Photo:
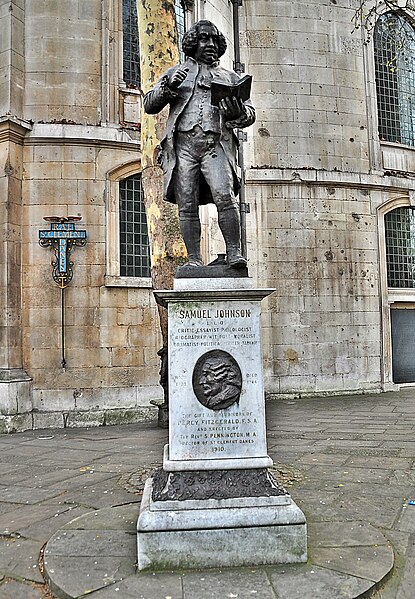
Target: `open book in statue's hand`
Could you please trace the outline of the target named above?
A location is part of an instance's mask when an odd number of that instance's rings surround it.
[[[235,84],[225,83],[221,81],[213,80],[211,84],[211,105],[218,106],[221,100],[228,97],[235,97],[244,102],[250,98],[251,87],[252,83],[252,76],[246,75]]]

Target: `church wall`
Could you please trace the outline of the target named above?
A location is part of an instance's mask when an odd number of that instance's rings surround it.
[[[24,366],[33,378],[34,426],[57,426],[92,425],[141,419],[151,415],[149,400],[161,396],[157,383],[159,362],[156,352],[161,343],[158,333],[156,308],[149,288],[106,287],[105,283],[106,265],[106,208],[108,200],[108,173],[111,165],[136,160],[136,149],[126,150],[84,143],[80,140],[51,143],[52,139],[40,141],[34,130],[25,143],[25,178],[23,184],[23,199],[25,208],[24,259],[23,266],[24,278],[23,301],[24,307]],[[82,220],[76,226],[87,231],[87,245],[83,248],[74,248],[72,254],[74,277],[65,291],[65,348],[66,368],[61,368],[61,291],[52,279],[51,250],[40,247],[37,242],[39,229],[51,226],[42,217],[54,214],[82,216]],[[48,126],[50,136],[55,128]]]
[[[363,46],[360,31],[352,33],[351,19],[354,13],[347,2],[333,4],[325,0],[303,3],[244,0],[242,11],[241,51],[249,72],[254,75],[254,95],[257,112],[257,121],[250,133],[250,145],[248,155],[252,168],[298,168],[345,172],[368,172],[368,130],[363,61]]]
[[[263,306],[265,368],[268,394],[308,394],[330,392],[361,392],[382,387],[382,327],[379,304],[380,294],[377,215],[373,199],[381,179],[371,175],[363,47],[360,31],[352,32],[353,8],[347,0],[334,4],[325,0],[294,3],[244,0],[242,10],[244,29],[241,35],[242,55],[254,80],[253,100],[257,110],[257,121],[248,133],[245,155],[247,164],[247,194],[253,218],[261,223],[262,227],[248,226],[248,249],[252,248],[251,260],[255,265],[259,284],[277,288],[276,292]],[[255,235],[261,239],[256,250]]]
[[[377,218],[372,209],[369,192],[359,187],[338,187],[334,181],[330,185],[302,183],[262,186],[252,182],[252,191],[262,204],[263,230],[260,238],[262,265],[258,273],[260,282],[276,289],[275,293],[264,305],[265,365],[268,394],[314,393],[368,390],[381,387],[381,325],[379,305],[379,276]]]
[[[77,0],[66,0],[60,3],[53,0],[28,0],[26,4],[25,36],[26,40],[25,118],[33,121],[54,122],[69,122],[85,124],[99,124],[101,117],[101,0],[90,0],[86,2]]]
[[[0,386],[0,431],[34,427],[99,425],[155,417],[149,401],[162,396],[158,382],[160,338],[156,308],[150,287],[116,283],[107,266],[114,257],[114,247],[110,246],[112,175],[118,169],[140,162],[139,133],[126,117],[126,96],[137,114],[141,98],[136,90],[120,89],[120,40],[122,25],[115,0],[67,0],[64,4],[51,0],[13,0],[13,12],[6,10],[10,3],[0,0],[0,38],[0,116],[13,114],[13,131],[4,133],[0,121],[0,196],[9,208],[0,224],[0,292],[4,308],[0,315],[0,379],[12,370],[23,379],[23,387]],[[240,13],[242,63],[254,78],[253,98],[258,120],[248,131],[244,149],[246,180],[248,257],[250,273],[257,285],[277,289],[263,304],[264,360],[267,396],[356,392],[391,387],[387,325],[382,325],[387,314],[384,265],[379,259],[378,209],[396,195],[414,203],[411,177],[383,176],[383,167],[395,172],[413,170],[413,150],[379,145],[376,129],[370,47],[364,48],[360,31],[351,32],[354,4],[347,0],[328,1],[243,0]],[[74,277],[66,292],[66,368],[61,368],[60,291],[52,279],[51,251],[38,245],[39,230],[49,228],[43,216],[82,215],[76,228],[88,231],[87,246],[73,249]],[[227,36],[230,48],[221,63],[230,68],[233,60],[232,3],[227,0],[196,0],[194,17],[212,19]],[[208,234],[215,239],[206,253],[220,246],[216,219]]]

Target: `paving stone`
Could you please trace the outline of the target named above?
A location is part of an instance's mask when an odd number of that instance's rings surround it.
[[[316,453],[310,453],[305,455],[298,459],[299,464],[308,464],[317,465],[315,464],[324,465],[343,465],[349,458],[350,460],[350,455],[346,454],[342,454],[334,455],[336,454]]]
[[[394,530],[386,529],[381,529],[382,533],[385,537],[393,546],[395,554],[400,554],[404,555],[407,552],[410,535],[409,533],[403,532],[393,529]]]
[[[95,509],[130,503],[135,501],[140,502],[142,498],[135,494],[129,493],[117,484],[118,476],[115,481],[113,478],[93,485],[85,486],[81,488],[67,491],[64,497],[65,502],[69,503],[71,502],[80,505],[89,506],[93,509]]]
[[[306,514],[308,522],[317,521],[342,521],[351,520],[366,521],[375,526],[386,528],[391,528],[398,517],[402,508],[402,497],[391,497],[391,493],[384,489],[383,495],[377,490],[371,489],[370,494],[365,486],[352,485],[350,489],[346,485],[340,487],[336,490],[332,488],[326,489],[322,488],[316,489],[297,487],[289,489],[293,497],[300,507]],[[358,488],[362,489],[360,494]]]
[[[125,462],[115,463],[112,457],[112,461],[104,461],[100,462],[96,461],[94,464],[95,471],[98,472],[116,473],[120,474],[125,473],[132,473],[140,467],[140,464],[136,461],[133,463],[129,462]],[[154,464],[158,464],[158,468],[162,466],[161,452],[157,452],[157,455],[154,455],[149,459],[143,461],[143,465]]]
[[[38,462],[43,456],[50,457],[54,449],[51,447],[45,450],[45,448],[41,447],[36,447],[30,446],[25,443],[23,444],[19,443],[2,449],[2,454],[3,460],[9,463],[13,463],[16,459],[20,461],[23,458],[28,458],[28,461],[33,460],[35,457]],[[18,461],[15,463],[19,463]]]
[[[380,532],[370,525],[364,522],[352,521],[354,522],[311,522],[308,527],[309,537],[312,542],[313,547],[341,547],[386,545],[387,542],[385,538]]]
[[[134,534],[136,533],[137,525],[137,521],[139,513],[139,505],[135,502],[134,504],[102,509],[97,511],[90,512],[72,521],[64,526],[64,530],[120,530]]]
[[[395,457],[382,456],[382,459],[376,456],[354,456],[349,459],[348,464],[354,467],[358,467],[374,469],[379,468],[385,469],[400,470],[410,469],[413,462],[413,460],[409,458]]]
[[[407,554],[407,559],[403,565],[403,570],[400,584],[396,599],[412,599],[415,594],[415,580],[414,576],[415,568],[415,535],[411,535],[410,537],[408,549]]]
[[[322,568],[312,565],[308,565],[306,570],[287,570],[283,575],[269,571],[269,575],[272,583],[278,594],[278,599],[303,599],[307,597],[318,599],[353,599],[368,591],[372,586],[372,582],[360,578]]]
[[[101,457],[103,452],[97,452],[90,449],[61,448],[58,450],[54,449],[52,456],[48,451],[47,458],[53,457],[55,463],[64,466],[70,464],[71,468],[90,465],[97,457]],[[108,449],[106,454],[110,455]]]
[[[81,507],[74,507],[73,509],[58,513],[53,517],[39,521],[31,525],[24,528],[20,528],[18,532],[21,536],[46,543],[50,539],[53,534],[63,527],[69,522],[78,517],[90,511],[88,509]]]
[[[344,520],[350,519],[362,521],[363,520],[370,522],[373,526],[377,526],[385,528],[391,528],[400,512],[402,505],[402,499],[390,497],[387,501],[382,497],[377,496],[376,491],[370,496],[363,495],[359,497],[357,494],[353,493],[341,493],[336,506],[340,509],[336,512],[341,516],[337,519]]]
[[[115,558],[97,554],[93,557],[45,556],[45,572],[48,583],[53,592],[59,596],[74,598],[88,594],[95,590],[109,585],[114,593],[113,583],[129,577],[135,573],[135,561],[132,556]],[[122,594],[119,599],[124,599]],[[114,597],[118,595],[108,595]]]
[[[265,571],[256,569],[248,570],[232,569],[225,572],[207,571],[203,571],[192,573],[186,572],[183,577],[183,585],[184,599],[212,599],[237,597],[239,599],[251,599],[254,597],[257,599],[275,599],[276,597]]]
[[[415,483],[415,471],[413,470],[407,471],[409,470],[395,470],[392,474],[389,482],[392,485],[403,487],[402,491],[409,493],[415,498],[415,494],[413,490]]]
[[[16,485],[6,487],[0,484],[0,501],[5,502],[19,504],[34,504],[59,496],[63,492],[59,489],[41,489],[21,487]]]
[[[17,467],[10,464],[11,469],[7,472],[1,475],[1,484],[5,486],[9,485],[18,484],[20,485],[20,481],[26,480],[34,475],[34,473],[38,473],[43,471],[43,469],[32,466],[27,467],[22,465]],[[56,471],[56,468],[53,469]]]
[[[0,534],[10,534],[14,532],[20,532],[20,530],[36,523],[59,515],[74,509],[72,506],[65,505],[53,502],[54,503],[45,503],[33,505],[24,505],[17,508],[15,504],[11,504],[13,509],[0,517]]]
[[[411,505],[405,504],[402,509],[402,513],[397,524],[397,529],[400,531],[410,533],[415,533],[415,505]]]
[[[314,548],[310,551],[310,555],[312,563],[320,566],[326,568],[361,578],[373,581],[378,583],[392,569],[394,560],[392,547],[387,546],[380,546],[376,547],[358,547],[326,548]]]
[[[389,498],[396,499],[400,499],[402,502],[402,489],[390,485],[388,480],[387,484],[378,483],[350,482],[344,484],[344,487],[339,486],[341,493],[353,493],[358,496],[362,495],[366,497],[374,499],[374,502],[379,502]]]
[[[12,511],[16,509],[16,505],[12,503],[7,503],[4,502],[0,503],[0,516],[7,513]]]
[[[26,584],[12,580],[7,580],[2,584],[0,586],[0,599],[42,599],[44,596],[43,592],[42,594],[36,589]]]
[[[279,599],[294,599],[300,591],[302,599],[320,599],[342,597],[339,590],[349,593],[360,592],[353,584],[372,584],[369,576],[383,563],[383,575],[391,563],[382,552],[387,545],[360,547],[329,547],[331,540],[354,543],[353,531],[346,528],[358,526],[358,520],[381,528],[395,546],[396,560],[393,576],[378,589],[379,599],[412,599],[415,567],[411,541],[415,534],[407,500],[412,498],[414,486],[415,432],[415,390],[404,390],[397,393],[376,394],[355,398],[343,397],[318,400],[274,401],[266,402],[270,443],[275,460],[302,475],[288,488],[294,499],[308,516],[311,556],[318,552],[321,563],[294,566],[257,568],[257,572],[268,575]],[[49,526],[54,530],[54,509],[74,505],[77,512],[96,507],[109,508],[88,514],[76,521],[75,528],[64,523],[65,532],[84,532],[106,534],[103,527],[107,521],[108,534],[123,533],[126,526],[131,533],[140,497],[126,492],[120,485],[119,474],[134,473],[142,464],[161,463],[163,446],[167,439],[167,432],[147,424],[76,430],[37,431],[21,434],[0,436],[0,450],[2,456],[0,489],[19,486],[24,500],[32,491],[31,477],[37,476],[36,484],[46,485],[62,493],[58,497],[42,498],[35,504],[0,502],[0,522],[7,526],[12,518],[18,531],[44,537]],[[115,560],[121,572],[124,565],[132,569],[123,572],[126,579],[93,592],[91,596],[100,598],[145,599],[183,599],[182,574],[135,574],[129,557],[99,556],[106,569],[94,583],[100,585],[116,578],[113,561],[104,564],[103,560]],[[62,572],[73,559],[73,578],[95,571],[97,556],[86,557],[75,554],[70,556],[48,556]],[[33,541],[22,539],[6,539],[26,543],[21,555],[7,547],[7,556],[15,558],[16,576],[21,576],[32,555]],[[246,579],[240,576],[241,570],[222,570],[223,581],[230,575],[235,582],[234,594],[244,592]],[[362,561],[365,568],[358,576],[346,571],[349,566],[359,567]],[[353,468],[353,475],[347,480],[341,480],[335,475]],[[89,484],[90,469],[105,476],[103,481],[96,478]],[[206,585],[205,592],[218,589],[215,599],[223,599],[221,588]],[[135,533],[131,537],[131,552],[135,560]],[[6,559],[0,550],[0,578],[4,571],[1,564]],[[64,512],[55,520],[71,518],[70,512]],[[129,517],[119,517],[125,508],[131,511]],[[199,572],[187,572],[186,576],[202,576]],[[338,521],[344,521],[344,528],[339,531]],[[367,551],[364,558],[354,550]],[[375,539],[369,535],[365,537],[368,544]],[[95,545],[99,550],[103,549],[104,542]],[[324,478],[317,477],[324,471],[328,473]],[[109,517],[114,508],[118,516]],[[90,551],[94,544],[90,538]]]
[[[331,438],[324,441],[316,441],[315,446],[317,450],[321,450],[323,447],[325,451],[326,450],[334,448],[344,451],[347,449],[354,451],[355,449],[359,449],[363,447],[370,448],[379,448],[381,442],[369,441],[364,441],[359,438],[357,439],[349,439]]]
[[[165,599],[168,597],[171,599],[183,599],[182,582],[182,575],[175,573],[154,573],[143,574],[141,573],[115,584],[108,588],[97,591],[90,596],[94,599],[126,599]],[[197,599],[196,595],[190,599]]]
[[[341,453],[342,454],[346,452],[351,453],[355,456],[362,456],[360,457],[368,456],[389,457],[400,457],[401,453],[400,449],[387,449],[383,447],[379,449],[373,448],[362,448],[344,449],[330,448],[325,452],[335,454]]]
[[[3,448],[2,450],[2,457],[3,463],[0,464],[0,474],[3,482],[3,478],[6,474],[10,473],[16,477],[12,480],[17,480],[18,474],[20,472],[28,472],[31,470],[22,465],[15,465],[11,463],[6,463],[4,459],[3,452]]]
[[[394,441],[385,441],[383,444],[384,447],[389,448],[394,448],[399,450],[399,455],[406,458],[415,458],[415,443],[404,442],[400,442],[398,439]]]
[[[349,482],[371,482],[376,483],[385,482],[391,477],[391,471],[384,469],[357,468],[346,465],[343,467],[339,468],[323,466],[315,466],[308,471],[308,478],[315,478],[320,481],[323,480],[334,480],[339,484]]]
[[[136,534],[132,534],[127,532],[116,530],[101,530],[97,531],[81,530],[61,530],[53,535],[47,545],[45,551],[45,556],[67,556],[90,557],[98,556],[103,557],[136,557]]]
[[[270,456],[274,459],[278,460],[280,455],[288,450],[289,451],[298,453],[298,451],[302,451],[304,453],[308,453],[316,449],[314,444],[310,442],[306,443],[300,449],[297,444],[294,444],[289,441],[284,441],[280,439],[277,441],[271,442],[273,441],[268,442],[268,452]]]
[[[17,577],[24,579],[43,583],[44,581],[39,569],[39,563],[38,565],[40,551],[42,547],[42,543],[35,541],[18,538],[0,538],[0,571],[4,576]]]
[[[109,480],[114,476],[108,473],[97,472],[92,469],[85,470],[83,468],[75,470],[58,469],[52,472],[43,472],[37,475],[33,475],[20,481],[18,486],[34,488],[56,488],[57,485],[61,491],[77,488],[84,486],[95,484],[102,481]],[[2,484],[5,484],[3,480],[2,478]]]

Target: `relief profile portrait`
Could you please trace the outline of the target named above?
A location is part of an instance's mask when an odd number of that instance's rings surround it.
[[[194,368],[192,380],[193,389],[199,402],[208,409],[217,410],[225,409],[239,401],[242,387],[242,375],[238,364],[231,354],[222,350],[212,350],[202,355],[197,361]]]

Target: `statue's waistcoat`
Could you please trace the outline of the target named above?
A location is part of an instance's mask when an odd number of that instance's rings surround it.
[[[208,132],[221,133],[220,115],[218,107],[211,105],[211,83],[214,77],[215,70],[202,64],[196,77],[192,95],[184,110],[179,118],[177,126],[177,130],[182,131],[189,131],[198,125],[203,131]]]

